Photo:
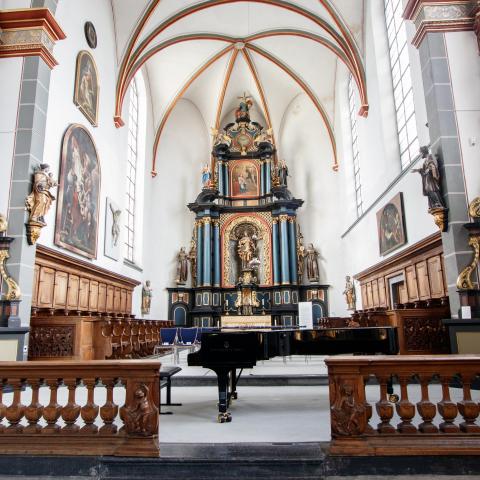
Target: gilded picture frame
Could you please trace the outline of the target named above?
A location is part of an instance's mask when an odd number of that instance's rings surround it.
[[[98,126],[98,111],[100,88],[98,78],[98,71],[93,57],[88,51],[82,50],[77,56],[74,92],[74,103],[93,126]]]
[[[71,124],[65,132],[62,142],[60,165],[58,194],[54,243],[62,248],[91,259],[97,258],[97,248],[99,225],[100,195],[101,179],[101,168],[96,146],[88,130],[80,124]]]
[[[377,221],[377,225],[379,244],[379,249],[380,255],[384,256],[407,243],[405,224],[403,200],[403,195],[401,191],[376,213]]]
[[[247,198],[255,198],[260,196],[260,171],[259,162],[256,160],[244,159],[246,160],[237,160],[230,162],[230,193],[231,197],[240,199]]]

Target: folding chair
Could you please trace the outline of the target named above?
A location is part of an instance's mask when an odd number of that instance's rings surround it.
[[[178,328],[162,328],[160,331],[160,341],[154,348],[154,355],[158,355],[164,350],[173,350],[175,358],[176,346],[178,334]]]

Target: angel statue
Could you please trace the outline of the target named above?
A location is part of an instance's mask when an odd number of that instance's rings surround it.
[[[120,216],[122,212],[121,210],[115,208],[115,206],[111,203],[109,203],[110,208],[112,215],[112,224],[111,231],[112,239],[111,237],[112,246],[117,246],[120,234],[120,227],[119,222]]]
[[[142,288],[142,294],[141,311],[142,315],[149,314],[150,312],[152,293],[152,289],[150,285],[151,284],[150,280],[146,280],[145,284]]]
[[[352,281],[350,276],[346,276],[346,282],[345,287],[343,293],[344,294],[347,305],[347,309],[349,310],[353,310],[353,312],[356,308],[356,297],[354,285]]]

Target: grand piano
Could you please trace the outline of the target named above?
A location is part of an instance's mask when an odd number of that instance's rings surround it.
[[[257,361],[267,360],[277,356],[304,355],[365,354],[395,354],[399,352],[396,327],[357,327],[351,328],[278,329],[268,328],[241,330],[218,329],[203,333],[201,339],[201,349],[188,355],[187,361],[189,366],[200,366],[215,371],[218,380],[219,408],[218,419],[219,423],[230,422],[232,418],[228,410],[231,400],[237,398],[236,385],[243,369],[255,367]]]

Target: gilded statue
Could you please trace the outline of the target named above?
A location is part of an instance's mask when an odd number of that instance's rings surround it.
[[[306,253],[306,257],[307,277],[310,282],[319,282],[319,274],[318,257],[318,253],[314,247],[312,243],[310,243],[307,248]]]
[[[212,129],[213,142],[213,146],[221,145],[225,144],[229,147],[231,146],[232,140],[231,138],[222,131],[219,132],[218,130],[214,129]]]
[[[238,240],[237,251],[239,257],[241,261],[241,269],[248,269],[250,261],[253,259],[256,251],[256,235],[253,235],[250,237],[247,230],[245,230],[242,237]]]
[[[192,237],[190,244],[190,249],[188,253],[188,259],[190,263],[190,269],[192,282],[192,286],[195,287],[197,278],[196,275],[196,258],[197,254],[196,249],[196,241],[194,237]]]
[[[259,134],[255,136],[254,140],[254,144],[258,149],[258,146],[262,143],[268,143],[272,144],[273,143],[272,134],[272,130],[271,128],[260,132]]]
[[[235,111],[235,115],[236,121],[248,120],[250,119],[249,115],[249,111],[253,105],[252,96],[247,96],[245,92],[242,97],[237,97],[240,101],[239,106]]]
[[[180,251],[177,256],[177,272],[176,281],[177,285],[183,285],[187,282],[188,274],[188,255],[186,252],[185,247],[181,247]]]
[[[303,244],[303,235],[298,228],[297,243],[297,265],[298,281],[301,283],[304,274],[305,266],[305,259],[307,254],[305,246]]]
[[[142,295],[141,312],[143,315],[151,313],[150,312],[151,305],[152,291],[151,284],[150,280],[147,280],[142,288]]]
[[[21,292],[19,287],[15,280],[10,276],[7,270],[6,266],[6,262],[9,257],[9,250],[8,245],[0,250],[0,278],[4,281],[7,286],[7,291],[4,295],[4,299],[10,301],[15,300],[19,300],[21,296]],[[2,214],[0,214],[0,236],[4,236],[5,233],[8,227],[8,223],[6,217]]]
[[[350,276],[346,276],[346,282],[345,287],[343,292],[343,296],[344,294],[347,305],[347,309],[349,310],[353,310],[353,312],[356,308],[356,297],[355,288]]]
[[[7,230],[8,224],[6,216],[0,213],[0,234],[4,234]]]
[[[49,190],[59,184],[54,180],[48,164],[41,164],[35,169],[34,174],[32,192],[26,197],[25,206],[29,213],[29,217],[27,225],[27,233],[29,244],[35,244],[40,235],[41,228],[46,227],[45,217],[48,212],[55,197]]]

